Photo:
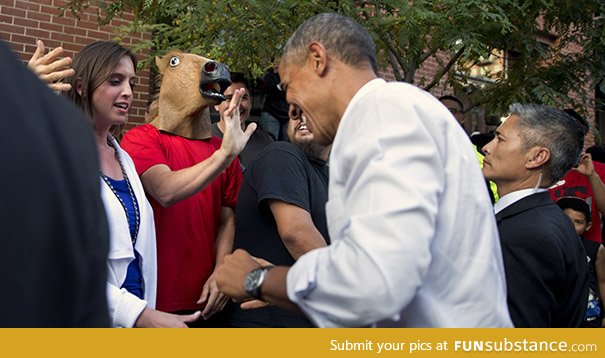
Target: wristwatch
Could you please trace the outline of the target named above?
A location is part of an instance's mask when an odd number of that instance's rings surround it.
[[[247,293],[251,296],[257,299],[261,299],[261,287],[264,281],[266,274],[273,266],[266,266],[262,267],[252,270],[246,277],[244,283],[244,288]]]

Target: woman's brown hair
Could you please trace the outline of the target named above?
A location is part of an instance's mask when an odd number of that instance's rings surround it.
[[[132,61],[135,69],[137,65],[136,56],[129,50],[114,42],[108,41],[97,41],[86,46],[74,57],[73,68],[75,73],[71,81],[71,88],[66,94],[74,103],[83,110],[91,121],[93,112],[92,97],[93,92],[107,79],[123,57],[128,56]]]

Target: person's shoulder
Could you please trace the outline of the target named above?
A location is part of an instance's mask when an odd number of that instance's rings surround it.
[[[256,129],[253,133],[251,137],[251,139],[253,138],[258,141],[261,141],[271,143],[276,142],[273,138],[268,132],[264,130],[257,124],[257,128]]]
[[[390,103],[399,107],[416,108],[420,105],[424,107],[429,106],[435,108],[438,101],[434,96],[420,88],[405,82],[393,81],[386,81],[383,79],[376,79],[368,83],[368,91],[372,94],[370,97],[382,103]]]
[[[540,247],[545,251],[551,250],[555,247],[559,247],[567,241],[577,236],[571,222],[559,208],[553,203],[552,205],[538,206],[533,207],[503,219],[498,223],[500,235],[503,242],[513,243],[522,247]]]
[[[299,158],[300,161],[304,155],[301,150],[290,142],[281,141],[277,141],[272,143],[268,145],[258,154],[257,158],[253,161],[252,165],[257,165],[260,163],[268,163],[271,165],[282,165],[290,159],[288,158]]]
[[[120,142],[120,144],[126,151],[131,150],[133,145],[144,145],[158,141],[160,133],[155,127],[149,124],[144,124],[132,128],[127,131],[126,132]]]
[[[581,243],[573,225],[569,219],[557,205],[553,202],[552,204],[536,208],[533,213],[527,213],[532,215],[533,220],[532,220],[537,232],[542,233],[541,237],[543,241],[556,241],[559,246],[567,246],[574,243],[569,241],[573,238],[577,239],[577,244]]]
[[[293,154],[298,156],[300,154],[300,150],[293,144],[289,142],[283,141],[277,141],[268,145],[259,155],[271,153],[286,153]]]
[[[134,127],[125,132],[124,139],[128,136],[141,135],[158,135],[159,133],[158,129],[152,125],[150,124],[143,124]]]
[[[287,141],[278,141],[271,144],[271,145],[278,149],[282,151],[296,153],[301,155],[302,151],[299,147],[292,143]]]
[[[540,193],[526,196],[521,199],[514,202],[502,210],[498,215],[501,219],[502,223],[512,223],[515,228],[522,231],[526,231],[528,227],[533,227],[537,230],[547,229],[551,226],[549,222],[557,222],[558,219],[552,221],[553,215],[556,219],[564,214],[552,200],[549,193],[547,199],[543,198]]]
[[[417,87],[405,82],[395,81],[386,81],[382,86],[378,87],[378,90],[385,91],[396,95],[399,93],[404,93],[417,95],[421,95],[428,92],[426,92],[418,87]]]

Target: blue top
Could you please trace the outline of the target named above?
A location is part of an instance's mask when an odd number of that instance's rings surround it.
[[[106,177],[114,188],[121,201],[126,207],[130,232],[133,244],[135,259],[128,265],[126,277],[122,287],[142,300],[144,295],[142,273],[140,263],[140,255],[134,248],[134,244],[136,241],[135,232],[134,232],[136,225],[136,218],[134,210],[134,205],[138,205],[133,202],[129,192],[126,180],[116,180]]]

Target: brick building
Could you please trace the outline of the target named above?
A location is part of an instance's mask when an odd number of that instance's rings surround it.
[[[78,19],[67,10],[62,16],[62,9],[66,4],[66,0],[0,0],[0,38],[8,43],[12,48],[24,61],[29,59],[35,50],[36,39],[42,39],[48,49],[61,46],[72,56],[88,43],[98,40],[112,40],[116,36],[115,29],[120,26],[126,24],[133,19],[131,14],[124,14],[121,19],[114,19],[106,26],[99,26],[97,13],[98,8],[90,6]],[[130,115],[130,126],[143,122],[148,102],[150,90],[150,69],[146,67],[137,72],[138,81],[134,89],[133,105]],[[467,120],[465,124],[467,132],[486,129],[482,119],[486,114],[479,108],[467,113]],[[438,68],[435,60],[431,58],[422,65],[418,70],[415,77],[415,84],[422,86],[423,78],[429,81]],[[589,118],[595,129],[599,129],[601,133],[605,133],[605,114],[591,109],[589,113]],[[445,77],[440,83],[430,90],[436,97],[453,93],[452,89],[445,86]],[[122,44],[128,47],[150,37],[149,33],[138,33],[124,40]],[[393,73],[387,70],[380,73],[382,77],[390,80],[394,79]],[[139,59],[145,58],[148,53],[144,52],[136,54]],[[594,144],[592,137],[588,141],[587,145]],[[597,92],[595,96],[605,96]]]
[[[98,24],[97,8],[91,6],[78,19],[67,10],[63,17],[61,7],[66,6],[66,1],[60,0],[37,0],[33,1],[19,0],[0,0],[0,39],[4,40],[19,56],[24,61],[29,60],[36,48],[36,40],[43,40],[47,50],[60,46],[64,48],[69,56],[73,57],[81,48],[90,43],[99,40],[113,40],[116,35],[114,29],[132,20],[132,15],[126,14],[120,19],[115,19],[105,27]],[[137,82],[134,89],[132,108],[130,114],[130,122],[143,122],[149,96],[150,76],[148,67],[137,72]],[[141,41],[151,34],[139,33],[126,39],[121,43],[128,47]],[[137,58],[141,59],[147,56],[147,53],[137,53]]]

